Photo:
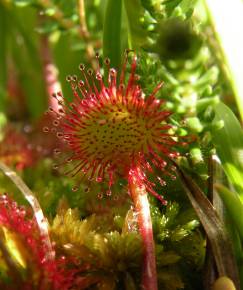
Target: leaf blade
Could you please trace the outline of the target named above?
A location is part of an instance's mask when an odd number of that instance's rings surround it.
[[[217,154],[222,164],[222,166],[229,180],[232,184],[242,200],[243,198],[243,138],[243,134],[241,126],[239,122],[231,110],[224,104],[220,102],[214,107],[215,113],[214,123],[221,122],[223,119],[224,125],[221,129],[214,129],[212,132],[212,139],[214,144],[216,148]]]

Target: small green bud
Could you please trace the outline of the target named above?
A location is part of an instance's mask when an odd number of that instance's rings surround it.
[[[203,162],[203,158],[202,153],[200,149],[201,148],[192,148],[190,151],[191,161],[192,159],[193,164],[195,164]]]
[[[51,8],[47,8],[45,11],[45,15],[50,16],[50,17],[54,15],[56,11],[55,12],[55,8],[49,7]]]
[[[182,8],[181,10],[181,7],[178,6],[174,9],[173,14],[174,17],[180,17],[183,21],[185,18]]]
[[[206,96],[204,97],[211,96],[212,95],[213,89],[211,85],[206,85],[206,86],[202,94],[202,96]]]
[[[198,99],[196,106],[197,112],[200,112],[204,110],[209,106],[212,105],[210,106],[217,104],[219,101],[219,97],[217,96],[213,97],[204,98],[199,100]]]
[[[233,282],[232,281],[232,280],[225,276],[221,276],[223,277],[218,278],[214,284],[212,290],[236,290],[236,289]]]
[[[123,225],[124,221],[124,220],[120,215],[116,215],[114,218],[114,222],[117,227],[121,229]]]
[[[166,20],[161,23],[159,33],[159,37],[155,49],[161,58],[167,60],[185,60],[193,58],[198,52],[201,47],[202,42],[198,35],[194,31],[190,22],[181,19],[177,17],[178,18],[173,18]],[[180,14],[180,10],[178,9],[176,14]]]
[[[185,106],[180,104],[181,105],[176,106],[176,111],[178,114],[182,114],[186,113],[186,109]]]
[[[190,168],[189,162],[188,161],[186,157],[183,156],[178,158],[179,165],[185,168]]]
[[[4,137],[4,134],[3,129],[7,123],[7,119],[4,113],[0,112],[0,140],[1,142]]]
[[[2,129],[7,123],[7,119],[4,113],[0,112],[0,129]]]
[[[187,118],[186,121],[187,126],[193,131],[197,133],[198,133],[202,132],[203,128],[203,126],[200,121],[197,117],[190,117],[192,118]]]
[[[208,106],[203,115],[203,116],[205,120],[205,121],[209,122],[213,122],[211,121],[213,120],[215,116],[215,112],[212,106]]]
[[[211,129],[214,130],[219,130],[223,128],[224,126],[224,121],[222,120],[218,120],[220,121],[217,121],[213,123],[212,122]]]

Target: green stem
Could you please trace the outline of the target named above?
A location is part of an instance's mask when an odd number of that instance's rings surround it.
[[[108,57],[110,60],[110,65],[115,68],[119,68],[121,63],[121,27],[122,5],[122,0],[108,0],[107,2],[105,14],[103,33],[103,55],[104,57]]]

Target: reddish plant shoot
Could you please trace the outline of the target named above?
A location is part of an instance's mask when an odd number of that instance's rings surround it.
[[[6,229],[14,234],[14,238],[19,246],[20,253],[25,261],[26,265],[26,269],[28,276],[22,281],[22,285],[15,285],[11,288],[11,284],[5,289],[16,289],[16,286],[24,290],[35,289],[40,290],[45,289],[60,290],[58,289],[65,290],[69,289],[73,281],[73,276],[74,272],[70,269],[65,269],[66,265],[65,257],[56,258],[51,260],[46,258],[46,252],[50,249],[47,249],[44,239],[40,234],[38,225],[30,210],[22,206],[18,206],[17,203],[4,194],[5,195],[0,195],[0,228]],[[9,270],[9,276],[11,277],[13,271]]]
[[[64,173],[73,177],[79,175],[98,182],[108,181],[109,193],[117,175],[128,180],[130,170],[139,166],[140,170],[134,170],[137,174],[137,180],[146,187],[146,190],[165,203],[164,199],[154,191],[154,182],[149,181],[146,173],[153,173],[155,168],[159,169],[164,175],[169,175],[173,178],[176,178],[171,172],[173,168],[168,163],[168,159],[178,157],[178,153],[172,147],[179,144],[175,137],[168,131],[173,127],[166,122],[172,113],[163,108],[163,100],[156,99],[155,95],[162,86],[162,82],[157,85],[151,95],[146,97],[137,82],[138,78],[135,73],[137,62],[136,56],[133,57],[130,75],[126,83],[125,78],[125,72],[127,64],[127,55],[118,81],[118,72],[114,69],[109,67],[109,60],[104,60],[108,70],[108,78],[104,81],[99,67],[95,73],[89,69],[85,71],[84,65],[80,65],[83,80],[79,80],[76,76],[68,76],[67,80],[71,86],[74,96],[72,102],[65,101],[60,91],[53,95],[62,108],[57,111],[49,107],[49,113],[54,117],[53,126],[43,128],[44,132],[49,132],[56,128],[58,138],[65,140],[72,154],[60,164],[53,166],[57,169],[64,164],[73,163],[72,169]],[[167,183],[159,176],[158,180],[162,186]],[[61,154],[60,150],[56,149],[55,154]],[[74,186],[73,191],[77,190],[79,186]]]
[[[29,146],[27,138],[22,134],[18,132],[13,128],[9,126],[8,126],[3,130],[4,136],[0,143],[0,160],[4,162],[4,163],[8,165],[13,166],[18,170],[22,170],[28,167],[33,166],[35,162],[33,150],[30,149]]]

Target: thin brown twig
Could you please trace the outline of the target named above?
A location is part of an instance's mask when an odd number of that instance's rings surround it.
[[[212,202],[213,200],[213,188],[214,178],[213,173],[214,175],[213,169],[214,171],[213,160],[212,155],[210,155],[207,160],[208,168],[208,176],[209,176],[207,180],[207,184],[208,192],[207,192],[209,200]]]
[[[78,5],[80,24],[80,29],[84,37],[89,38],[90,36],[89,32],[87,28],[85,12],[85,9],[84,0],[78,0]]]
[[[203,275],[204,277],[203,282],[205,290],[210,290],[218,275],[215,260],[213,254],[212,248],[208,236],[206,239],[206,255],[205,259]],[[210,202],[213,204],[214,200],[214,193],[213,186],[214,178],[213,173],[214,175],[213,168],[214,170],[212,154],[207,158],[208,171],[207,188],[207,196]]]
[[[78,8],[80,25],[78,27],[76,23],[69,19],[66,19],[63,12],[49,0],[38,0],[38,4],[44,9],[52,8],[54,12],[50,15],[47,16],[50,17],[57,21],[64,29],[68,30],[77,28],[79,33],[78,34],[83,40],[85,42],[86,48],[85,47],[86,51],[87,58],[90,62],[93,69],[96,69],[97,65],[96,61],[95,60],[95,51],[92,43],[91,40],[86,21],[85,12],[85,8],[84,1],[82,0],[78,0]]]
[[[84,0],[78,0],[79,19],[80,21],[80,33],[84,40],[86,44],[86,51],[87,57],[90,61],[93,68],[96,69],[97,65],[96,61],[95,60],[95,51],[90,41],[90,33],[89,33],[86,21],[86,17]]]

